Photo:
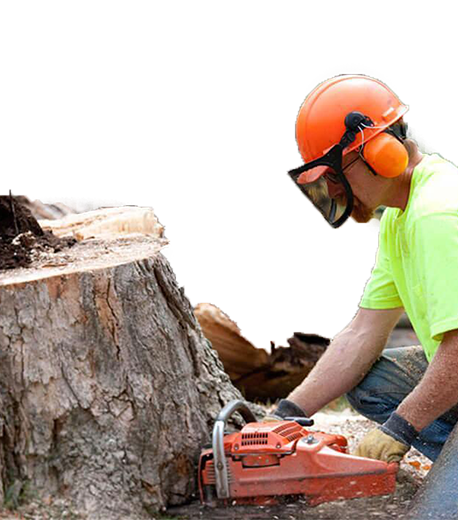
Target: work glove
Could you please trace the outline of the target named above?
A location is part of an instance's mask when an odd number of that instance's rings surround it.
[[[313,425],[313,420],[308,418],[304,411],[297,405],[291,401],[285,399],[281,399],[276,409],[270,414],[269,414],[262,419],[262,422],[282,421],[287,420],[292,420],[297,422],[303,426],[309,426]]]
[[[418,435],[417,430],[407,421],[395,412],[393,412],[388,420],[382,425],[367,434],[357,448],[354,455],[364,457],[380,460],[387,462],[399,462],[409,450],[413,441]]]

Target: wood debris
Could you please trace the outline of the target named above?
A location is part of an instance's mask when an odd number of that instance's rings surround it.
[[[194,311],[205,335],[219,355],[226,371],[234,384],[249,401],[270,401],[285,397],[305,378],[325,350],[330,340],[319,335],[296,332],[288,341],[289,347],[277,347],[272,342],[270,354],[263,350],[257,348],[242,336],[240,329],[227,315],[214,305],[207,303],[201,303],[195,307]]]

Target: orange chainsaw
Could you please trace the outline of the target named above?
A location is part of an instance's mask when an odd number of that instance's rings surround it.
[[[208,505],[227,504],[275,504],[281,497],[294,496],[305,498],[310,506],[334,500],[387,494],[394,493],[398,463],[390,463],[349,455],[347,451],[347,441],[345,437],[310,430],[305,428],[313,425],[313,420],[306,418],[292,418],[271,422],[257,422],[251,411],[243,401],[235,400],[228,403],[218,416],[213,429],[212,448],[203,450],[200,457],[198,475],[201,501]],[[247,423],[240,431],[225,435],[224,431],[229,417],[238,411]]]

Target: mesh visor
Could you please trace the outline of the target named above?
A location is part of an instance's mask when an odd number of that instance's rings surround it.
[[[327,164],[326,167],[320,166],[321,174],[316,180],[303,184],[298,182],[301,175],[301,171],[294,170],[288,173],[302,192],[313,204],[320,212],[328,223],[335,228],[343,224],[350,215],[353,208],[353,197],[351,189],[343,174]],[[303,175],[301,180],[303,182]],[[316,169],[315,167],[311,172]],[[315,177],[314,174],[311,178]]]

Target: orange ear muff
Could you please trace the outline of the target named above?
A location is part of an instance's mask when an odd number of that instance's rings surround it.
[[[409,158],[406,148],[400,141],[390,134],[383,132],[366,143],[363,150],[363,156],[376,173],[384,177],[391,178],[401,175],[407,167]]]

